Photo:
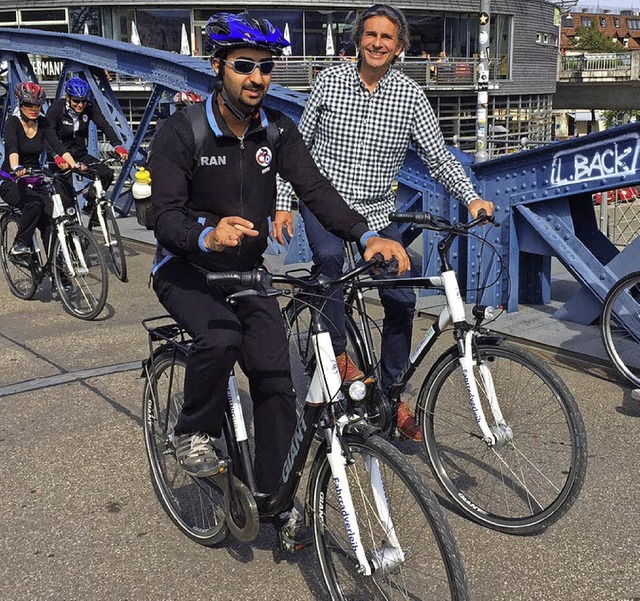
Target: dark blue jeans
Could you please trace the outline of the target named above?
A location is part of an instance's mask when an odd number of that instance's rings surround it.
[[[412,288],[385,288],[378,291],[384,311],[381,352],[381,360],[382,386],[385,391],[389,389],[408,360],[411,347],[412,328],[416,297]],[[343,241],[326,230],[301,201],[300,212],[304,220],[306,233],[313,255],[313,275],[322,274],[330,278],[337,278],[343,273],[344,255]],[[324,312],[325,320],[332,338],[336,355],[344,352],[346,345],[345,312],[342,285],[330,290]],[[378,232],[381,237],[401,242],[401,235],[395,223]]]

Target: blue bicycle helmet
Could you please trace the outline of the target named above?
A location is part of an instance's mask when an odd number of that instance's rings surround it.
[[[89,96],[90,90],[88,83],[84,80],[78,77],[71,77],[66,83],[64,89],[65,93],[70,96],[74,98],[79,98],[84,99]]]
[[[222,52],[236,48],[251,47],[269,50],[274,54],[280,56],[284,47],[291,46],[279,29],[266,19],[256,19],[251,17],[246,13],[237,14],[223,13],[217,13],[211,17],[205,27],[206,40],[205,51],[213,56],[217,56]]]

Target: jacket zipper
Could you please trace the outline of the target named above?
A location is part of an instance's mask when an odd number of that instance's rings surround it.
[[[240,144],[240,200],[240,216],[245,218],[244,213],[243,203],[244,189],[244,152],[245,148],[244,139],[244,135],[239,138]],[[240,252],[240,244],[236,248],[236,253],[239,258]]]

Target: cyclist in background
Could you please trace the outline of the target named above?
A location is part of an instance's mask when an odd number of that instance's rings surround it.
[[[128,152],[121,144],[114,130],[107,121],[97,105],[92,104],[89,100],[90,92],[89,84],[83,79],[78,77],[71,77],[64,86],[65,96],[52,103],[47,112],[46,116],[50,125],[67,150],[73,157],[75,161],[82,163],[96,163],[99,159],[89,154],[87,148],[90,122],[94,122],[114,147],[114,152],[118,154],[121,160],[126,160]],[[106,165],[98,164],[91,166],[99,175],[104,191],[108,189],[114,178],[113,170]],[[95,197],[91,186],[85,194],[85,212],[90,213]]]
[[[388,214],[395,210],[395,197],[392,187],[411,144],[434,178],[467,207],[474,218],[480,209],[493,214],[493,204],[479,198],[458,160],[447,150],[434,113],[423,91],[414,81],[392,66],[400,54],[409,48],[409,27],[402,12],[386,4],[377,4],[359,14],[353,29],[359,57],[357,63],[343,62],[322,71],[317,78],[298,126],[304,139],[322,173],[329,178],[351,207],[367,218],[369,227],[383,237],[402,242],[397,224],[389,222]],[[381,357],[382,387],[387,392],[406,363],[409,355],[416,298],[412,288],[383,288],[379,292],[384,311]],[[326,230],[306,208],[304,196],[299,196],[306,233],[313,254],[314,272],[335,279],[341,274],[344,262],[343,242]],[[342,287],[334,287],[325,309],[341,375],[347,380],[363,379],[364,375],[346,353],[345,311]],[[283,226],[292,236],[291,189],[286,185],[280,187],[273,227],[276,239],[283,244]],[[403,435],[416,441],[422,438],[411,409],[401,401],[396,411],[398,428]]]
[[[290,44],[267,19],[253,19],[249,15],[220,13],[212,16],[204,29],[219,87],[206,101],[170,115],[158,133],[150,162],[153,181],[152,194],[158,250],[153,271],[153,287],[165,309],[194,337],[185,372],[184,403],[172,436],[177,461],[185,472],[195,477],[212,476],[220,470],[214,442],[221,434],[227,399],[227,383],[232,368],[237,360],[248,378],[254,409],[255,435],[255,471],[259,491],[270,495],[277,487],[295,427],[296,413],[286,334],[277,299],[246,296],[230,306],[225,297],[237,288],[206,285],[207,271],[249,270],[261,265],[269,233],[268,220],[275,207],[276,172],[291,183],[325,227],[341,238],[363,242],[365,258],[379,252],[386,258],[397,257],[402,271],[409,268],[409,260],[402,246],[368,231],[366,220],[348,206],[315,165],[293,121],[280,112],[262,107],[271,79],[275,56]],[[309,535],[293,507],[275,521],[284,538],[296,544],[308,544]],[[203,140],[197,145],[192,122],[204,124]],[[277,131],[277,140],[268,134]]]
[[[15,87],[15,93],[19,106],[19,115],[7,117],[4,129],[4,142],[5,158],[0,171],[0,195],[7,204],[20,210],[21,215],[15,240],[9,254],[15,256],[31,253],[32,238],[37,226],[41,232],[46,245],[51,231],[51,220],[52,208],[47,188],[34,178],[33,182],[17,179],[26,176],[29,169],[40,170],[43,151],[46,149],[55,153],[54,160],[59,169],[64,169],[76,166],[76,162],[58,138],[44,116],[39,113],[46,98],[44,89],[38,84],[31,82],[22,82]]]
[[[189,106],[198,103],[203,102],[204,99],[201,95],[191,91],[186,90],[178,92],[174,95],[173,100],[175,107],[176,111],[180,111]]]

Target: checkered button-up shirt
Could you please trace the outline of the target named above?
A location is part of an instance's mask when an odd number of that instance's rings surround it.
[[[360,79],[356,63],[347,62],[324,70],[319,75],[309,97],[298,127],[319,169],[331,182],[351,207],[366,217],[371,230],[378,231],[389,225],[388,213],[395,210],[395,196],[391,187],[404,161],[410,143],[427,167],[431,176],[442,184],[454,197],[467,204],[478,196],[458,160],[447,150],[434,113],[424,93],[416,83],[395,69],[390,69],[380,81],[373,92],[369,92]],[[290,210],[292,189],[286,182],[278,188],[277,210]]]

